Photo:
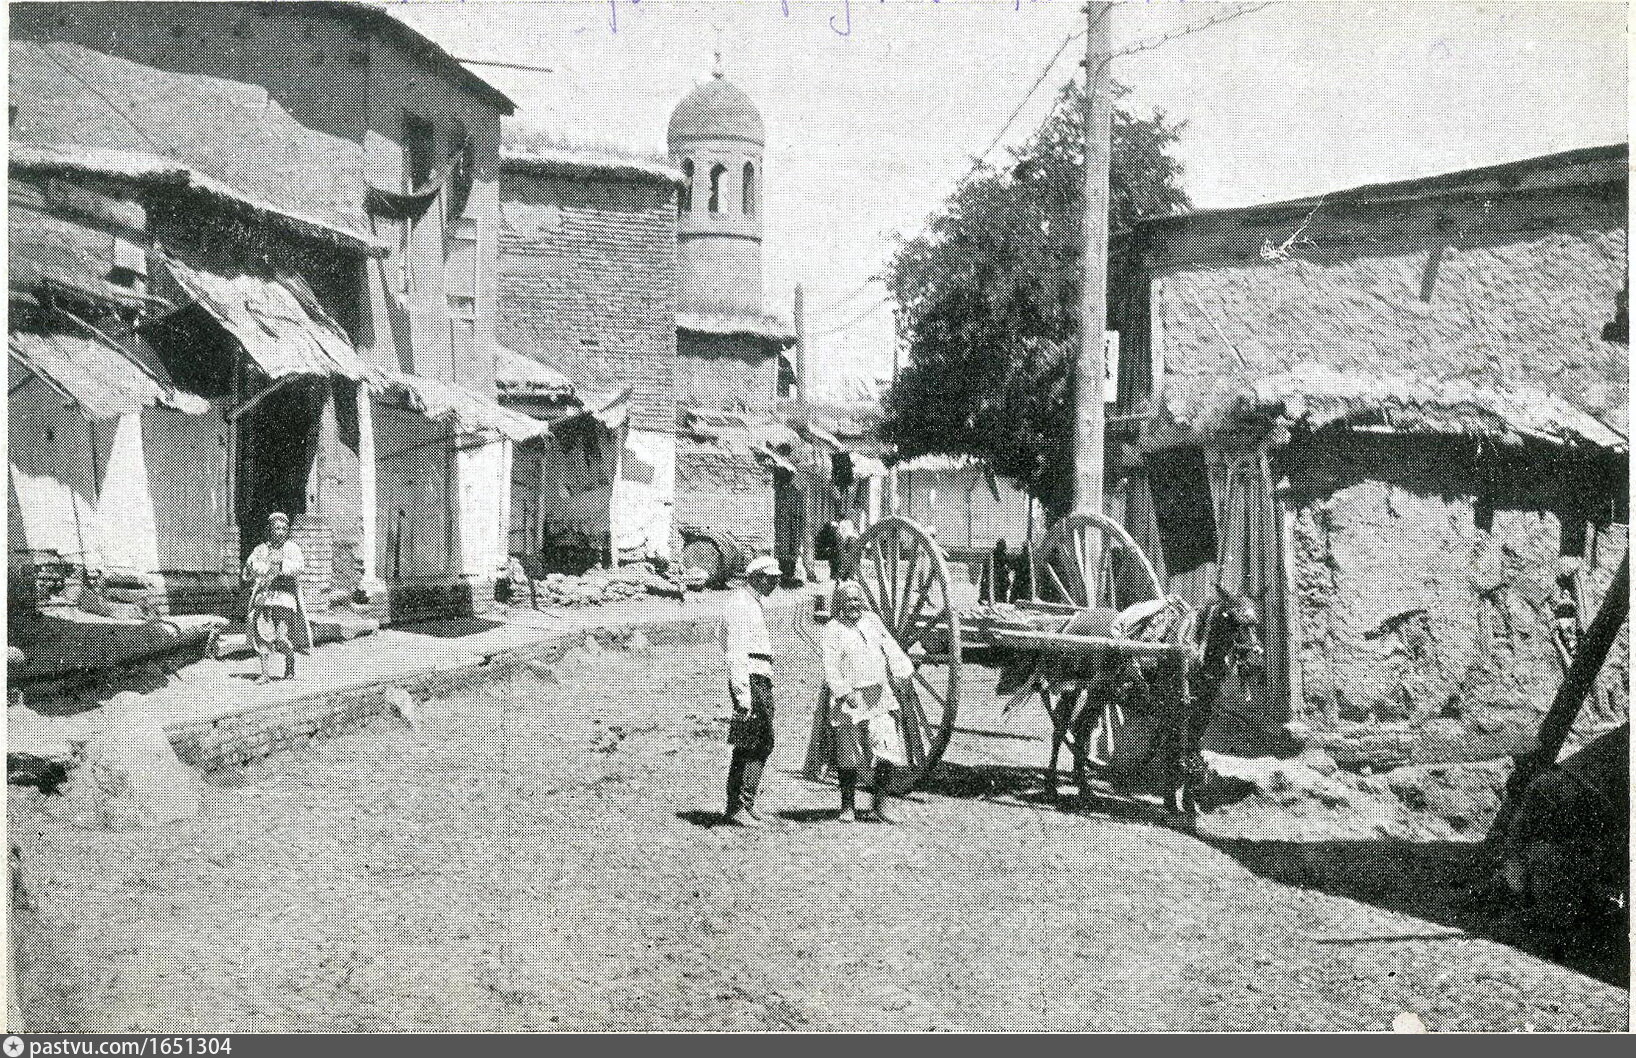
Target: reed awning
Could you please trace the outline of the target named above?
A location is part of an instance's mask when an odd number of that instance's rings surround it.
[[[8,386],[13,389],[27,380],[17,375],[32,376],[75,403],[90,418],[113,418],[156,406],[190,414],[206,414],[211,406],[203,397],[177,389],[159,364],[146,362],[139,353],[124,348],[110,340],[70,334],[14,332],[8,335],[8,349],[12,380]]]
[[[272,381],[295,375],[339,376],[356,382],[373,374],[356,353],[347,333],[323,311],[309,287],[298,277],[288,274],[267,275],[222,273],[195,268],[168,257],[163,262],[164,270],[188,298],[211,315],[243,348],[249,359]]]
[[[498,403],[456,383],[427,377],[390,372],[377,372],[368,382],[371,391],[382,398],[398,401],[416,413],[448,425],[459,434],[498,433],[516,442],[543,436],[548,432],[549,424],[507,409]]]

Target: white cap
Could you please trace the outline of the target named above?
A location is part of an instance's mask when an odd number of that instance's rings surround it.
[[[748,565],[746,571],[746,577],[753,576],[757,574],[767,574],[775,577],[780,575],[780,570],[777,562],[771,556],[761,556],[751,561]]]

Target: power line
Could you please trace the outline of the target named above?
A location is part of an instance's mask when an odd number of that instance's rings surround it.
[[[1012,124],[1034,95],[1071,44],[1084,36],[1084,32],[1076,32],[1066,37],[1023,97],[1012,111],[1000,129],[984,149],[975,156],[972,166],[958,183],[963,184],[982,167],[987,156],[1001,141],[1009,130]]]
[[[456,61],[468,65],[493,67],[542,73],[555,73],[554,69],[550,68],[510,62],[462,57],[456,57]]]
[[[1114,59],[1156,49],[1169,42],[1274,6],[1270,1],[1240,5],[1228,12],[1212,16],[1190,26],[1143,41],[1112,52],[1104,62],[1110,62]]]
[[[871,285],[883,282],[883,276],[873,275],[864,280],[863,282],[840,297],[826,301],[822,306],[815,307],[814,311],[821,313],[833,310],[849,302],[868,289]]]
[[[875,313],[877,311],[891,302],[891,297],[887,295],[861,312],[842,323],[814,333],[808,337],[815,338],[828,336],[849,329]]]

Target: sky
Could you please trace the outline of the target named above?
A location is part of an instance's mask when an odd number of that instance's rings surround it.
[[[788,319],[795,283],[805,285],[815,391],[836,397],[891,369],[894,338],[890,306],[878,281],[898,238],[917,234],[1044,72],[1044,79],[989,159],[1026,140],[1084,55],[1079,41],[1046,68],[1066,36],[1084,27],[1081,0],[717,0],[701,3],[676,0],[412,0],[391,10],[457,56],[550,67],[551,73],[473,67],[518,102],[515,123],[568,143],[663,155],[669,111],[693,86],[709,77],[718,45],[727,75],[757,102],[766,122],[764,241],[766,308]],[[1184,186],[1198,208],[1274,201],[1385,180],[1410,178],[1628,139],[1627,7],[1621,2],[1284,1],[1114,61],[1113,76],[1133,89],[1123,105],[1145,115],[1157,109],[1187,125],[1174,153],[1185,166]],[[1205,0],[1136,0],[1115,5],[1111,30],[1115,51],[1193,26],[1228,9]]]

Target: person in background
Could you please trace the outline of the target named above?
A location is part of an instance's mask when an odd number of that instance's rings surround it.
[[[773,593],[780,580],[779,564],[771,557],[763,556],[751,561],[746,572],[746,583],[730,594],[725,610],[721,644],[727,660],[730,696],[733,712],[729,727],[729,741],[733,748],[727,779],[727,803],[724,820],[727,824],[758,826],[764,821],[754,808],[765,763],[774,748],[774,718],[772,648],[765,617],[765,599]]]
[[[860,535],[849,513],[844,513],[834,524],[834,553],[831,564],[831,575],[834,580],[841,581],[852,579],[855,575],[854,558],[853,550]]]
[[[289,540],[290,521],[287,515],[277,511],[269,516],[268,540],[254,549],[245,564],[243,578],[253,582],[248,618],[250,639],[258,654],[261,673],[256,683],[266,683],[272,680],[269,661],[273,651],[282,654],[285,660],[283,680],[295,677],[295,655],[298,644],[303,650],[311,646],[311,634],[300,595],[298,575],[305,566],[299,546]]]
[[[899,717],[899,701],[891,685],[904,685],[913,674],[913,664],[887,632],[879,617],[866,609],[864,591],[856,581],[843,581],[834,589],[834,618],[825,629],[822,644],[824,686],[808,758],[834,767],[840,782],[842,822],[856,821],[855,790],[861,777],[872,791],[872,811],[878,822],[893,823],[885,810],[893,765],[907,765]]]

